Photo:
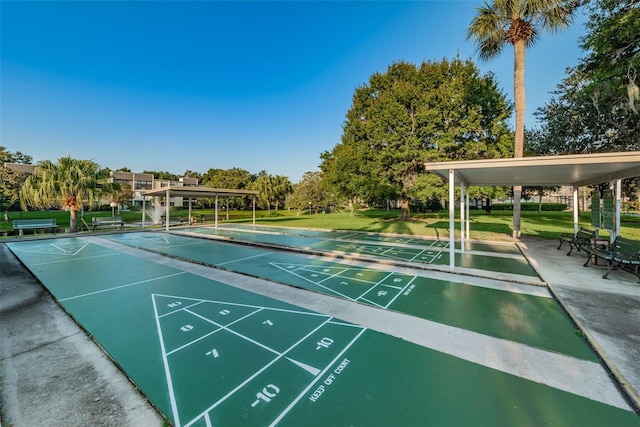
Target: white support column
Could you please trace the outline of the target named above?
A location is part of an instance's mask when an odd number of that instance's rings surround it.
[[[229,220],[229,197],[227,197],[226,200],[226,221],[228,224]]]
[[[252,202],[253,208],[252,206],[253,212],[253,224],[255,227],[256,217],[256,209],[255,196],[256,195],[252,196]]]
[[[166,200],[165,219],[165,231],[169,231],[169,224],[170,216],[169,218],[170,206],[170,192],[167,186],[166,192],[166,196],[165,202]]]
[[[620,235],[620,221],[621,201],[622,187],[621,182],[623,182],[619,179],[615,181],[616,185],[616,194],[615,213],[614,211],[615,219],[615,235],[616,237]],[[613,232],[612,235],[613,238]]]
[[[146,204],[146,196],[143,195],[142,198],[142,226],[143,230],[145,228]]]
[[[465,210],[464,195],[465,189],[464,182],[460,182],[460,228],[461,238],[460,237],[461,244],[461,252],[464,253],[465,247]]]
[[[577,233],[579,229],[579,207],[578,194],[579,188],[574,186],[573,189],[573,217],[574,233]]]
[[[217,229],[218,227],[218,205],[219,197],[218,193],[216,193],[215,202],[215,211],[214,228]]]
[[[455,267],[455,237],[454,239],[455,225],[454,221],[455,209],[454,204],[455,198],[454,185],[455,187],[454,176],[454,170],[449,168],[449,232],[450,236],[449,237],[450,268],[452,271]]]
[[[188,213],[188,224],[191,225],[192,211],[192,199],[189,195]]]
[[[469,186],[467,186],[466,189],[466,238],[469,239],[470,233],[470,229],[469,210]]]

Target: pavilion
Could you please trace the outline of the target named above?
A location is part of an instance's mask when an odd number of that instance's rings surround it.
[[[615,195],[614,214],[614,228],[611,232],[611,240],[619,234],[622,179],[640,177],[640,151],[622,152],[530,157],[424,163],[425,170],[439,175],[449,183],[449,188],[450,270],[455,268],[454,247],[455,183],[460,182],[460,215],[461,249],[464,253],[465,240],[469,235],[469,186],[573,186],[573,212],[574,232],[578,231],[578,187],[607,183]]]
[[[167,202],[166,204],[165,229],[169,231],[169,211],[170,207],[168,200],[172,197],[185,197],[189,199],[189,218],[191,218],[192,206],[192,199],[197,198],[215,198],[215,227],[218,228],[218,203],[220,198],[225,198],[238,197],[252,196],[253,224],[255,224],[255,199],[259,192],[251,190],[236,190],[230,189],[212,188],[201,186],[168,186],[140,192],[143,197],[142,224],[143,229],[145,225],[145,202],[146,196],[159,197],[164,197]]]

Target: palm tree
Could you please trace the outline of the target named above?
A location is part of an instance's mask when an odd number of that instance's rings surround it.
[[[34,173],[27,178],[20,192],[21,207],[26,210],[28,206],[41,209],[56,208],[61,208],[70,212],[70,233],[78,232],[77,212],[82,209],[84,198],[91,205],[97,197],[96,186],[96,178],[99,168],[97,164],[89,160],[77,160],[67,156],[59,159],[57,163],[49,161],[42,161],[36,167]]]
[[[525,87],[524,73],[525,69],[525,50],[537,41],[541,30],[554,33],[569,26],[573,19],[575,10],[578,4],[577,0],[494,0],[491,4],[487,3],[477,8],[477,13],[467,31],[467,38],[472,39],[479,49],[479,58],[485,61],[493,59],[501,53],[503,47],[508,44],[513,45],[514,49],[514,90],[516,121],[514,158],[523,157],[524,139]],[[522,187],[514,185],[513,237],[520,238],[520,202]]]

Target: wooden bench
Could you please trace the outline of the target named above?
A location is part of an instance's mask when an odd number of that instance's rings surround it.
[[[99,228],[104,227],[110,226],[112,228],[119,226],[120,230],[124,230],[124,223],[121,217],[92,217],[92,230],[95,231]]]
[[[35,230],[40,229],[52,229],[54,234],[56,230],[56,219],[20,219],[16,220],[13,220],[13,230],[19,230],[19,235],[23,235],[23,230],[33,229],[35,235]]]
[[[557,249],[559,250],[564,243],[568,243],[570,247],[569,253],[568,251],[567,256],[569,256],[575,247],[579,252],[584,246],[590,246],[590,240],[595,237],[596,231],[581,227],[576,233],[570,234],[560,234],[559,239],[560,243]]]
[[[587,267],[591,261],[595,259],[596,256],[606,261],[608,267],[607,271],[602,277],[606,280],[611,270],[617,267],[633,267],[634,273],[640,281],[639,266],[640,268],[640,242],[628,239],[618,236],[611,245],[609,249],[590,246],[582,247],[587,254],[587,260],[583,266]]]

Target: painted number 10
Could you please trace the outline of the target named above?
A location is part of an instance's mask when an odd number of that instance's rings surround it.
[[[256,395],[257,399],[253,402],[251,406],[254,407],[262,401],[266,403],[269,403],[273,397],[274,397],[279,393],[280,389],[276,386],[272,384],[269,384],[259,392]]]
[[[324,337],[319,341],[318,340],[317,345],[316,350],[320,350],[322,348],[328,348],[333,344],[334,340],[330,338],[326,337]]]

